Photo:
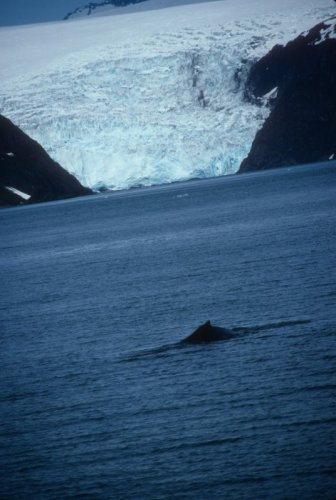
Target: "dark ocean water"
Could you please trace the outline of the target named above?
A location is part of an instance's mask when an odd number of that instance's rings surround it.
[[[336,163],[325,165],[288,169],[208,180],[10,209],[0,210],[1,336],[1,421],[0,498],[216,499],[335,499],[336,347]],[[235,339],[204,345],[177,345],[180,340],[209,318],[215,324],[235,329]]]

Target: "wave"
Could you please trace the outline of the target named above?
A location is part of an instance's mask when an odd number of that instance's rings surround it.
[[[204,347],[204,345],[197,344],[193,345],[180,342],[176,342],[174,343],[139,351],[131,354],[121,359],[122,362],[130,362],[137,361],[153,357],[155,358],[164,357],[168,357],[178,350],[185,349],[193,350],[195,349],[200,349]],[[277,329],[278,328],[285,328],[293,326],[309,324],[312,320],[302,319],[296,320],[280,321],[278,322],[266,323],[259,325],[236,327],[230,328],[230,331],[234,333],[235,337],[222,341],[226,343],[231,341],[244,335],[257,333],[261,331]]]

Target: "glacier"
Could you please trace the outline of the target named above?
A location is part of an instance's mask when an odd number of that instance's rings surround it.
[[[249,150],[256,133],[268,115],[267,95],[261,106],[244,100],[243,78],[250,65],[278,43],[283,44],[335,12],[334,2],[327,0],[218,0],[137,12],[134,5],[133,12],[35,25],[0,28],[1,70],[0,111],[44,147],[51,156],[85,185],[94,189],[121,189],[167,183],[195,178],[234,174]]]
[[[88,2],[84,5],[77,7],[74,11],[67,13],[63,20],[82,18],[88,16],[94,17],[115,14],[126,14],[134,12],[141,12],[149,10],[153,10],[164,9],[168,7],[181,6],[181,5],[202,3],[210,1],[208,0],[127,0],[131,2],[126,5],[114,5],[112,0],[100,0],[93,2]],[[220,1],[218,0],[211,0],[212,1]]]

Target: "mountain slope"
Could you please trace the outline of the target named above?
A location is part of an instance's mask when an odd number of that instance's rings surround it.
[[[276,88],[277,96],[273,101],[271,113],[254,139],[251,150],[240,166],[240,172],[327,160],[336,157],[336,17],[321,23],[285,46],[276,46],[251,68],[247,82],[247,91],[250,98],[257,99]]]
[[[100,14],[103,10],[105,14],[107,10],[112,10],[113,7],[124,7],[128,5],[136,4],[147,0],[105,0],[98,2],[91,2],[75,9],[75,10],[67,14],[64,18],[64,20],[73,19],[79,17],[90,15]]]
[[[82,186],[77,180],[52,159],[40,145],[29,137],[5,117],[0,115],[0,205],[13,205],[27,202],[32,203],[85,195],[90,194],[91,190]]]
[[[64,18],[64,20],[71,20],[78,19],[89,16],[92,17],[110,15],[114,15],[134,13],[145,12],[143,11],[164,9],[172,7],[178,7],[182,5],[204,3],[218,1],[220,0],[102,0],[97,2],[91,2],[79,7],[73,11],[68,13]]]
[[[334,3],[329,0],[220,0],[157,10],[24,27],[0,29],[0,44],[2,53],[0,101],[1,111],[45,147],[49,154],[84,184],[96,189],[103,186],[116,189],[233,173],[237,171],[242,160],[247,156],[255,134],[269,114],[269,108],[244,100],[244,83],[249,67],[277,44],[283,44],[334,12]]]

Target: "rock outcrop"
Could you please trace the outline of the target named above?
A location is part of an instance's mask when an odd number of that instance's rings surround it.
[[[108,6],[123,7],[132,4],[141,3],[147,0],[103,0],[98,2],[91,2],[75,9],[75,10],[67,14],[63,19],[64,20],[72,19],[78,17],[76,16],[90,15],[97,10],[99,11],[99,8]]]
[[[246,84],[246,99],[263,102],[266,97],[271,107],[271,111],[262,128],[257,132],[249,154],[242,163],[238,172],[243,172],[284,166],[317,162],[336,158],[336,17],[317,25],[308,32],[303,34],[285,46],[276,46],[264,57],[251,67]]]
[[[27,203],[33,203],[86,195],[93,193],[90,189],[82,186],[78,180],[64,169],[50,157],[44,149],[7,118],[0,114],[0,205],[13,205]]]

